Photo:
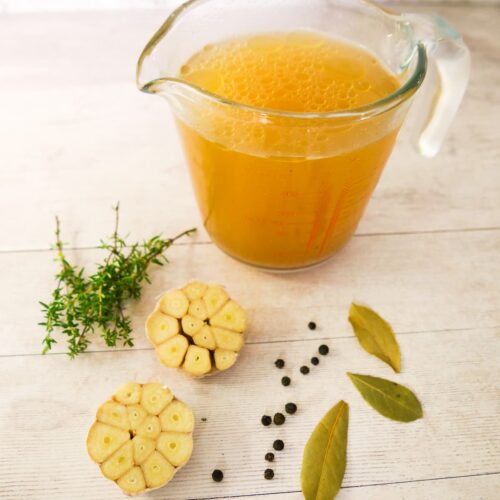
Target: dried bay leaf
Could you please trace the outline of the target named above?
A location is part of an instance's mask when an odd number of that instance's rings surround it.
[[[391,419],[402,422],[410,422],[423,417],[423,413],[421,404],[413,392],[406,387],[385,379],[366,375],[348,373],[349,377],[364,399],[369,404],[377,411],[384,416]]]
[[[348,425],[349,407],[346,402],[341,401],[330,409],[317,425],[306,444],[304,451],[301,474],[301,487],[305,500],[332,500],[338,492],[341,486],[346,466],[346,458]]]
[[[367,352],[377,357],[391,366],[395,372],[400,373],[401,363],[399,346],[390,325],[374,311],[368,307],[352,303],[349,312],[349,321],[360,344]]]

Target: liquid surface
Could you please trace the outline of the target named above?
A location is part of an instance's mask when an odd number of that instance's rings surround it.
[[[404,113],[397,108],[368,120],[347,119],[303,121],[293,118],[281,117],[266,121],[257,113],[203,99],[186,101],[177,117],[198,203],[206,229],[219,247],[240,260],[266,268],[289,269],[311,265],[326,259],[346,243],[355,230],[393,146]],[[286,34],[273,34],[235,39],[208,46],[190,58],[182,68],[179,76],[225,98],[253,106],[291,111],[333,111],[359,107],[391,94],[398,86],[398,82],[372,54],[347,43],[309,32],[295,32]]]
[[[180,75],[182,79],[194,83],[211,92],[234,101],[258,107],[289,111],[311,112],[316,111],[334,111],[350,109],[366,105],[390,94],[399,87],[397,79],[387,71],[372,54],[355,46],[311,32],[293,32],[282,34],[259,35],[231,40],[213,45],[208,45],[200,52],[196,54],[181,68]]]

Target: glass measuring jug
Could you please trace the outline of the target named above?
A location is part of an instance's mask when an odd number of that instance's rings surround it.
[[[391,151],[414,94],[426,82],[419,94],[420,116],[415,127],[415,145],[424,156],[436,154],[464,93],[469,73],[469,53],[459,35],[439,17],[393,14],[360,0],[192,0],[175,11],[153,37],[142,53],[137,66],[137,82],[141,90],[166,97],[172,106],[179,128],[198,203],[206,229],[215,243],[232,257],[257,266],[273,269],[294,269],[309,266],[325,260],[346,243],[354,232]],[[208,50],[220,41],[246,36],[262,51],[270,47],[269,38],[291,37],[303,44],[322,37],[330,37],[364,50],[398,79],[393,91],[371,102],[346,109],[319,111],[295,110],[294,104],[262,108],[217,93],[217,74],[209,73],[191,81],[182,75],[187,61],[195,54]]]

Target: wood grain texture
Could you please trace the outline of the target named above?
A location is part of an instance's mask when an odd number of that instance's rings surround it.
[[[479,476],[467,476],[458,478],[436,479],[429,481],[418,481],[400,484],[344,487],[341,491],[341,498],[345,500],[374,500],[378,499],[389,500],[421,500],[425,499],[484,500],[496,498],[500,483],[500,478],[498,474]],[[254,496],[241,496],[238,500],[304,500],[301,493],[289,491],[279,495],[274,494]]]
[[[0,380],[12,382],[3,385],[0,406],[0,426],[19,432],[5,432],[0,444],[1,499],[22,491],[25,498],[123,498],[115,485],[102,479],[96,466],[86,457],[85,435],[98,405],[124,381],[131,378],[139,381],[155,379],[166,383],[193,408],[196,416],[195,449],[191,460],[168,487],[152,494],[153,498],[171,499],[204,498],[298,490],[302,449],[318,418],[342,398],[350,403],[348,462],[344,483],[346,487],[475,474],[499,473],[500,445],[500,401],[497,381],[500,375],[497,359],[500,329],[479,329],[466,332],[432,332],[398,336],[402,352],[407,354],[404,370],[398,380],[414,390],[424,405],[424,419],[410,424],[399,424],[384,418],[367,406],[345,375],[348,370],[395,378],[391,370],[375,358],[365,356],[354,338],[330,339],[331,353],[305,377],[297,369],[317,350],[318,340],[246,346],[238,363],[231,371],[193,383],[185,374],[162,368],[151,351],[138,351],[86,354],[72,362],[62,356],[23,356],[3,357],[0,369]],[[300,409],[281,427],[262,427],[259,417],[281,410],[287,401],[295,401]],[[267,465],[263,457],[278,437],[285,441],[285,450],[276,453],[274,481],[264,481],[263,472]],[[225,480],[219,484],[212,482],[210,475],[214,467],[225,471]],[[275,369],[273,362],[279,354],[288,363],[283,370]],[[288,389],[280,385],[280,377],[286,373],[293,378]]]
[[[248,309],[250,317],[248,340],[254,342],[352,336],[352,330],[347,320],[349,306],[352,300],[368,304],[389,321],[396,333],[500,326],[500,290],[497,272],[500,267],[500,231],[478,231],[435,235],[399,235],[356,238],[340,253],[324,265],[305,273],[271,274],[250,268],[228,258],[213,245],[175,245],[169,252],[172,265],[152,270],[152,285],[145,285],[143,299],[130,305],[130,313],[134,320],[136,348],[151,347],[143,334],[145,319],[152,310],[157,297],[165,290],[178,287],[193,278],[225,284],[231,295]],[[0,274],[2,278],[1,300],[4,306],[0,330],[3,341],[0,345],[0,354],[35,354],[40,352],[43,330],[36,325],[41,319],[39,300],[47,301],[54,286],[55,263],[51,262],[53,255],[50,251],[18,254],[0,254]],[[82,265],[89,265],[100,257],[97,250],[68,251],[68,258]],[[108,349],[98,337],[90,348],[96,350]],[[306,328],[310,320],[317,321],[319,328],[312,332]],[[65,349],[62,344],[54,348],[55,352]]]
[[[65,0],[0,0],[0,13],[50,12],[93,10],[116,10],[141,9],[171,9],[184,2],[181,0],[73,0],[69,2]],[[420,4],[433,5],[439,4],[452,5],[495,5],[499,3],[499,0],[389,0],[376,0],[380,4],[387,4],[392,6]]]
[[[200,223],[170,111],[166,103],[157,97],[141,94],[134,86],[135,63],[144,44],[166,16],[165,10],[125,12],[83,12],[76,14],[33,14],[0,16],[0,53],[3,63],[0,75],[0,133],[2,137],[2,167],[0,171],[0,212],[7,215],[0,219],[0,250],[49,248],[54,214],[61,216],[67,240],[74,246],[93,246],[112,225],[111,205],[121,200],[123,225],[136,238],[147,237],[156,232],[173,232]],[[500,56],[494,42],[500,17],[500,8],[432,7],[450,20],[464,35],[472,50],[473,62],[472,80],[464,102],[441,155],[432,160],[424,160],[412,151],[404,131],[358,230],[358,234],[438,231],[500,226],[498,213],[500,209],[496,109],[500,102]],[[208,241],[201,230],[200,241]],[[22,32],[23,44],[17,43]]]

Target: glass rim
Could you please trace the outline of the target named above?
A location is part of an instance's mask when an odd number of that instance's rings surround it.
[[[160,83],[173,83],[194,91],[208,100],[218,104],[264,116],[299,119],[318,119],[351,118],[363,119],[378,115],[394,108],[408,99],[416,92],[424,80],[427,70],[427,54],[424,46],[420,41],[416,44],[408,61],[412,60],[417,57],[416,63],[413,72],[406,82],[389,95],[365,105],[345,110],[317,112],[308,112],[290,111],[254,106],[229,99],[207,90],[195,84],[176,77],[161,77],[141,85],[138,80],[144,60],[164,37],[179,18],[197,4],[208,2],[212,0],[188,0],[173,11],[148,42],[141,53],[136,66],[136,83],[139,89],[147,93],[152,93],[151,88]],[[386,16],[391,14],[368,0],[361,0]]]

